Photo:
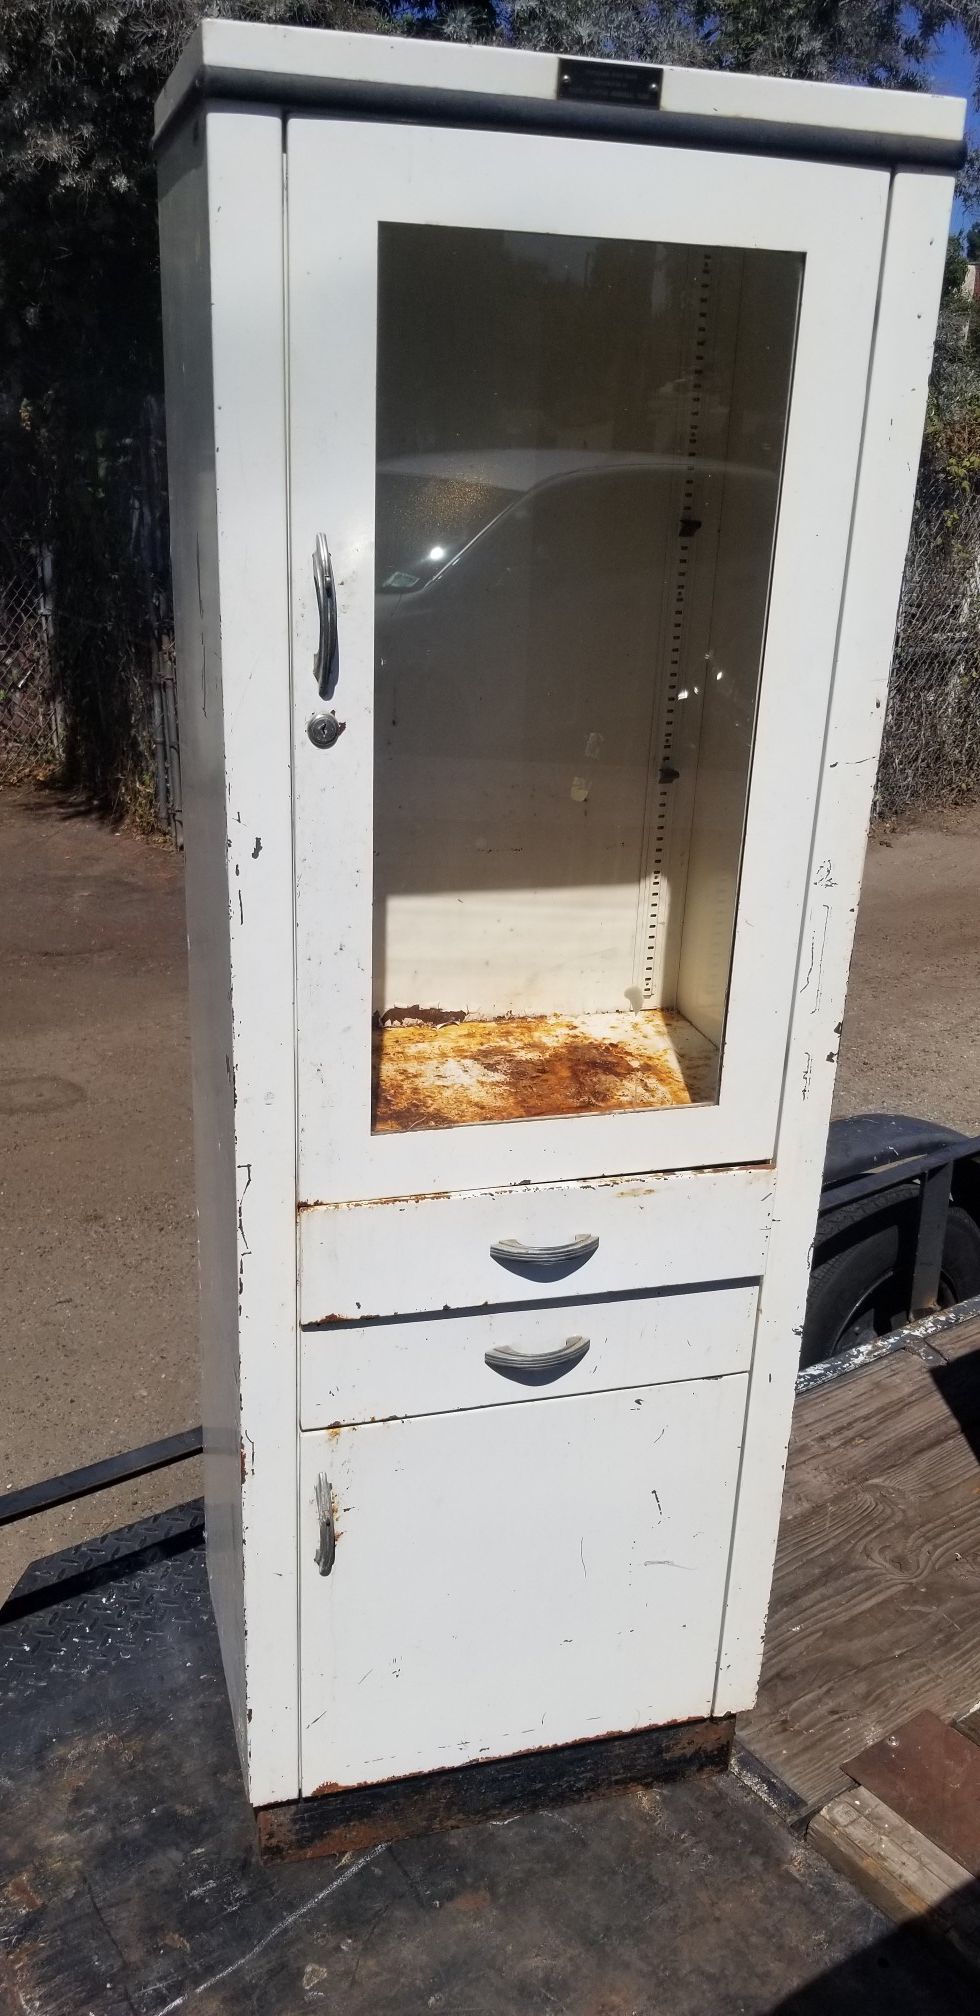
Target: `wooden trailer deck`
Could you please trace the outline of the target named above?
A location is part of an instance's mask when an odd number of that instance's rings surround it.
[[[759,1700],[754,1713],[738,1718],[738,1738],[808,1807],[817,1807],[852,1785],[840,1766],[925,1708],[951,1723],[974,1711],[980,1699],[980,1315],[966,1322],[921,1327],[919,1351],[906,1349],[802,1395],[797,1401]]]

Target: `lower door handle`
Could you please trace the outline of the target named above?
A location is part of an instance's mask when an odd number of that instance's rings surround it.
[[[524,1352],[508,1346],[490,1349],[485,1354],[485,1363],[492,1369],[516,1377],[537,1377],[558,1376],[582,1360],[590,1348],[590,1340],[582,1336],[571,1336],[559,1347],[550,1351]]]

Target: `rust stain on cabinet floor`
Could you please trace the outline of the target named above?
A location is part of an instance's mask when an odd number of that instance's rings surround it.
[[[716,1095],[718,1053],[713,1045],[678,1014],[647,1010],[564,1016],[522,1017],[457,1021],[438,1027],[431,1022],[384,1024],[373,1033],[372,1127],[377,1134],[472,1124],[681,1106],[713,1100]]]

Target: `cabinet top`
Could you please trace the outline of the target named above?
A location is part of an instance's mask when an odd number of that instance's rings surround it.
[[[197,27],[156,104],[156,141],[189,100],[267,103],[287,109],[347,111],[351,117],[374,116],[585,134],[744,152],[768,152],[954,170],[964,157],[965,100],[946,96],[652,65],[589,62],[548,54],[402,38],[206,19]]]

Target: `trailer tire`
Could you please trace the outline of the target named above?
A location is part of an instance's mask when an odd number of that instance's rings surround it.
[[[856,1344],[887,1333],[907,1320],[912,1244],[915,1235],[917,1186],[910,1183],[879,1197],[867,1198],[828,1215],[818,1228],[801,1347],[801,1369],[834,1357]],[[963,1206],[950,1205],[940,1281],[940,1306],[949,1306],[980,1292],[980,1228]]]
[[[950,1204],[943,1252],[940,1302],[947,1307],[980,1294],[980,1229],[970,1212],[960,1205]]]

